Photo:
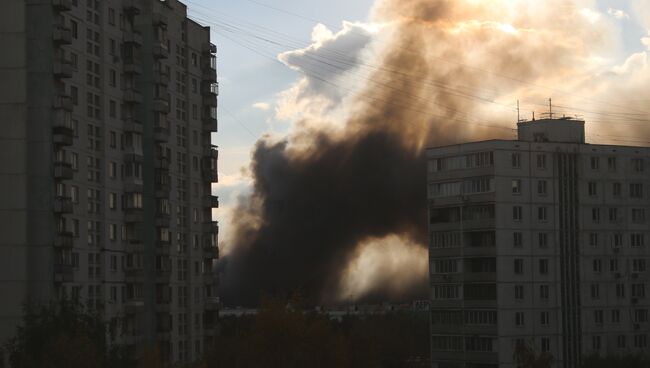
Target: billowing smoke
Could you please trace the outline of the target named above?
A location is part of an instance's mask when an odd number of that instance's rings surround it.
[[[346,32],[334,36],[317,27],[314,47],[280,56],[285,63],[307,74],[278,109],[310,111],[304,114],[296,113],[297,121],[290,135],[281,139],[265,138],[258,142],[252,156],[251,174],[254,180],[253,196],[242,199],[234,213],[228,254],[220,261],[222,298],[227,304],[246,305],[256,303],[261,293],[284,294],[299,291],[312,302],[408,300],[427,297],[426,168],[424,153],[426,146],[452,144],[461,141],[494,138],[512,139],[516,114],[514,109],[516,98],[544,103],[547,97],[593,109],[584,103],[588,90],[594,100],[603,89],[612,87],[632,68],[648,82],[648,62],[604,71],[599,53],[611,47],[613,23],[591,9],[592,1],[546,1],[536,6],[528,1],[487,0],[385,0],[377,2],[372,18],[380,31],[373,35],[348,24]],[[345,38],[358,40],[359,51],[350,56],[358,73],[340,67],[325,78],[314,78],[308,63],[334,45],[345,42]],[[346,94],[339,91],[321,93],[329,81],[350,86],[350,75],[363,75],[367,73],[362,87]],[[378,55],[367,52],[373,36],[384,44]],[[525,108],[543,110],[539,105],[531,104]]]

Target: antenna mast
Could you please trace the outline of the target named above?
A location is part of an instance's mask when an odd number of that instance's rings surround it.
[[[517,102],[517,123],[520,123],[521,122],[520,115],[520,103],[518,99]]]
[[[549,115],[550,119],[553,119],[552,102],[552,100],[550,97],[549,100]]]

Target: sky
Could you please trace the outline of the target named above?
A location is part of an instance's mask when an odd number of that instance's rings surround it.
[[[407,30],[426,41],[426,50],[416,50],[414,57],[422,56],[431,67],[424,70],[423,82],[407,95],[391,96],[405,98],[408,110],[423,104],[426,116],[399,111],[403,118],[394,134],[423,145],[428,133],[445,133],[439,130],[451,121],[457,139],[496,136],[484,128],[496,124],[510,133],[516,119],[515,102],[522,97],[524,117],[530,117],[531,111],[545,112],[547,98],[552,97],[557,111],[582,115],[587,121],[587,140],[594,143],[626,144],[641,135],[629,128],[647,120],[647,82],[650,78],[650,0],[413,0],[249,0],[227,1],[186,0],[189,17],[212,28],[212,42],[218,46],[219,110],[219,132],[213,135],[213,142],[219,146],[219,183],[214,186],[222,207],[215,211],[220,224],[220,242],[224,255],[230,253],[230,242],[231,224],[240,230],[247,228],[234,214],[255,216],[255,211],[237,211],[256,195],[273,193],[277,188],[253,188],[267,173],[263,167],[251,168],[252,154],[280,152],[289,169],[309,152],[319,150],[317,138],[319,133],[348,148],[344,135],[355,137],[353,117],[361,99],[377,99],[407,79],[398,77],[389,84],[368,78],[392,78],[409,70],[400,71],[402,65],[411,61],[409,56],[387,71],[381,69],[392,55],[404,54],[405,47],[395,43],[393,36]],[[347,269],[368,269],[363,264],[381,264],[381,254],[405,255],[403,263],[389,265],[398,271],[424,258],[416,247],[391,248],[400,237],[360,239],[358,256]],[[346,281],[348,295],[363,293],[375,276]],[[422,94],[422,88],[441,81],[442,85]],[[271,232],[281,233],[283,228],[271,224]],[[288,147],[273,146],[284,139]],[[445,18],[436,18],[438,12]]]

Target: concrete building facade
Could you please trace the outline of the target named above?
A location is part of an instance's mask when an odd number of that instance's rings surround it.
[[[553,356],[557,367],[578,367],[582,357],[592,354],[622,354],[649,351],[648,297],[650,276],[647,265],[650,260],[650,148],[585,144],[584,122],[569,118],[518,123],[519,140],[495,140],[432,148],[427,151],[430,253],[432,367],[513,367],[513,352],[517,344],[527,344],[539,352],[548,352]]]
[[[211,136],[217,129],[216,47],[210,43],[210,30],[187,18],[186,6],[176,0],[3,0],[0,4],[0,66],[0,229],[0,289],[5,300],[0,305],[0,341],[12,336],[21,317],[21,305],[25,300],[49,301],[64,296],[73,297],[102,312],[107,319],[118,318],[122,321],[117,339],[139,354],[144,346],[156,344],[168,362],[189,362],[200,356],[215,332],[218,304],[213,263],[218,256],[218,223],[212,219],[213,208],[218,207],[218,198],[212,195],[212,183],[217,181],[217,148],[211,144]]]

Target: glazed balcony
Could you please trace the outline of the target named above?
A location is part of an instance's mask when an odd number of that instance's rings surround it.
[[[74,237],[72,232],[66,231],[59,231],[55,234],[54,239],[54,247],[57,248],[72,249],[73,247],[73,239]]]
[[[72,43],[72,32],[70,28],[61,25],[54,27],[53,34],[53,40],[55,44],[60,45],[68,45]]]
[[[124,0],[123,3],[123,8],[126,14],[135,15],[142,13],[142,8],[140,2],[140,0]]]
[[[71,263],[58,263],[54,265],[54,283],[65,283],[73,281],[74,269]]]
[[[159,59],[165,59],[169,58],[169,51],[165,40],[155,40],[152,49],[152,51],[154,58]]]
[[[138,133],[142,134],[143,130],[143,126],[141,122],[138,120],[132,117],[127,117],[123,119],[123,128],[126,133]]]
[[[73,170],[71,164],[70,164],[66,162],[55,162],[54,165],[54,175],[53,175],[55,180],[69,180],[73,179]]]
[[[155,67],[153,76],[154,82],[155,83],[164,86],[168,86],[169,84],[169,75],[165,70],[161,70]]]
[[[136,57],[128,57],[124,59],[123,64],[123,69],[124,73],[129,74],[133,74],[138,75],[142,74],[142,67],[140,59]]]
[[[127,223],[138,223],[143,221],[143,216],[144,212],[142,208],[128,208],[124,210],[125,217],[124,220]]]
[[[69,112],[62,110],[58,110],[54,112],[53,118],[54,118],[52,130],[53,135],[52,137],[54,145],[59,146],[70,146],[73,144],[74,136],[74,130],[72,124],[71,116]]]
[[[73,212],[73,203],[71,198],[69,197],[64,197],[60,196],[54,198],[54,203],[53,201],[54,209],[54,213],[59,214],[69,214]]]
[[[56,78],[63,79],[71,78],[74,71],[74,67],[70,61],[60,58],[62,59],[55,60],[53,66],[53,73]]]
[[[123,98],[124,102],[132,104],[138,104],[142,103],[143,99],[141,93],[138,91],[133,87],[129,87],[123,91]]]
[[[212,195],[208,195],[203,197],[203,202],[204,206],[212,208],[219,208],[219,197],[217,196]]]
[[[72,112],[73,110],[73,101],[71,96],[65,93],[57,93],[59,94],[55,95],[53,104],[53,108],[57,110],[63,110],[68,112]]]
[[[125,33],[123,37],[123,42],[126,44],[140,46],[143,44],[143,40],[142,36],[143,35],[138,32],[134,31],[129,33]]]
[[[55,10],[61,12],[70,11],[72,8],[72,0],[52,0],[52,4]]]
[[[220,301],[219,297],[206,297],[205,302],[205,309],[208,310],[218,310],[220,307]]]
[[[209,245],[211,246],[204,246],[203,249],[203,253],[205,258],[210,259],[219,259],[220,252],[218,247],[217,246],[213,246]]]

